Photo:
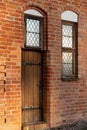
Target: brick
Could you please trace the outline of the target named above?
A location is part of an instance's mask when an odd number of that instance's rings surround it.
[[[30,128],[25,127],[24,130],[29,130],[27,129],[33,130],[34,128],[37,130],[41,129],[42,130],[48,126],[50,127],[59,125],[65,122],[67,123],[72,122],[81,118],[87,119],[87,111],[86,113],[87,107],[87,4],[86,0],[77,0],[79,1],[73,0],[74,1],[68,0],[31,0],[0,0],[0,66],[0,72],[6,72],[6,79],[4,73],[0,73],[0,80],[6,80],[6,82],[0,81],[0,130],[10,130],[8,129],[16,130],[21,130],[21,102],[22,98],[21,87],[21,47],[24,47],[24,11],[28,9],[38,7],[37,11],[43,12],[45,18],[47,13],[47,19],[45,20],[44,27],[44,31],[48,31],[44,33],[44,47],[47,51],[44,57],[44,94],[44,116],[46,123],[47,121],[47,126],[45,125],[30,126]],[[79,77],[77,81],[67,81],[65,82],[61,81],[61,13],[66,10],[71,10],[75,12],[79,15],[78,26],[78,68],[79,72],[78,77]],[[5,86],[7,92],[3,92]],[[7,119],[7,123],[4,123],[5,118]],[[4,116],[4,110],[7,113]]]

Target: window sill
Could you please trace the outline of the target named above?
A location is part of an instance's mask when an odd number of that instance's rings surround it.
[[[78,79],[78,77],[76,76],[62,76],[61,79],[63,81],[77,81]]]

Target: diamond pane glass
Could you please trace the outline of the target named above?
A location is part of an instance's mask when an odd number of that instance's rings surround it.
[[[27,46],[39,47],[40,46],[39,43],[39,34],[29,33],[27,33],[26,42]]]
[[[62,47],[72,48],[72,39],[73,41],[72,32],[72,26],[68,25],[62,25]]]
[[[62,55],[62,71],[63,75],[72,75],[72,64],[73,66],[72,59],[72,53],[63,52]]]
[[[70,37],[62,36],[62,47],[72,48],[72,37]]]
[[[39,30],[40,21],[31,19],[27,19],[26,23],[27,21],[26,26],[27,24],[26,29],[28,32],[32,32],[39,33],[40,28]]]
[[[65,63],[72,63],[72,53],[63,52],[62,55],[62,62]]]
[[[65,64],[62,64],[62,68],[63,70],[62,71],[63,75],[68,76],[72,75],[72,64],[67,64],[69,65]]]
[[[26,44],[27,46],[36,47],[40,47],[40,21],[39,20],[31,19],[26,19]]]
[[[72,36],[72,26],[68,25],[62,25],[62,35],[68,36]]]

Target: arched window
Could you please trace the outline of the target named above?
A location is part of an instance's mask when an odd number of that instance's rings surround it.
[[[78,33],[77,29],[78,23],[78,15],[74,12],[67,10],[69,11],[66,11],[61,14],[62,26],[62,79],[65,80],[65,79],[68,80],[66,79],[70,80],[75,79],[77,78],[78,70],[78,56],[77,58],[78,52],[77,48],[78,44],[77,46],[78,38]]]
[[[33,48],[36,49],[34,48],[38,49],[42,49],[43,47],[43,15],[39,12],[38,11],[33,9],[30,9],[24,12],[25,14],[25,47]]]

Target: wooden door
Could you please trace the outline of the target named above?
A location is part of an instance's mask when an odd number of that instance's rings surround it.
[[[28,124],[35,123],[42,120],[42,53],[38,51],[32,51],[26,50],[22,50],[22,114],[23,112],[22,117],[22,123],[24,124]]]

